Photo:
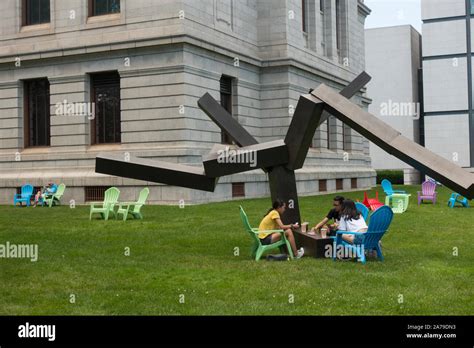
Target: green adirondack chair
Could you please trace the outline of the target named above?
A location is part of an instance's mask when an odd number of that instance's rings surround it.
[[[251,250],[251,256],[257,261],[259,261],[261,257],[265,252],[277,249],[281,247],[286,246],[288,250],[291,259],[294,259],[294,257],[291,246],[289,242],[286,238],[284,230],[279,230],[259,231],[258,228],[252,228],[249,223],[248,218],[242,206],[240,206],[240,215],[245,229],[250,235],[254,243]],[[268,245],[262,245],[257,235],[262,232],[267,233],[281,233],[281,240],[275,243]]]
[[[145,204],[150,192],[149,188],[145,188],[140,192],[139,197],[137,202],[124,202],[119,204],[119,208],[115,217],[118,218],[118,214],[123,215],[123,221],[127,221],[128,214],[130,214],[136,219],[143,219],[143,215],[141,213],[141,209]]]
[[[45,197],[44,200],[44,204],[46,204],[51,208],[54,204],[60,205],[60,200],[65,192],[66,186],[65,184],[60,184],[57,189],[57,191],[53,194]]]
[[[100,214],[103,219],[107,221],[111,213],[116,218],[116,214],[114,208],[117,203],[119,198],[120,192],[118,188],[113,187],[108,189],[105,193],[104,200],[103,202],[92,202],[90,208],[90,220],[92,220],[92,214]]]

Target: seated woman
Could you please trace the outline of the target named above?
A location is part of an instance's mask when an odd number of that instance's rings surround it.
[[[35,207],[39,204],[41,203],[42,195],[42,191],[40,190],[38,190],[36,194],[35,194],[33,207]]]
[[[357,210],[355,203],[351,200],[344,200],[341,211],[341,217],[338,228],[340,231],[355,232],[367,232],[368,227],[364,219],[361,215]],[[343,234],[342,239],[347,242],[353,244],[357,244],[361,242],[360,236],[349,234]]]
[[[272,207],[264,217],[259,226],[259,231],[277,230],[280,229],[285,231],[285,235],[289,242],[292,248],[293,254],[298,259],[304,256],[304,248],[297,250],[293,233],[292,228],[298,227],[298,224],[284,225],[281,220],[281,214],[283,214],[286,208],[286,204],[282,200],[278,199],[273,203]],[[262,245],[269,245],[278,242],[281,238],[281,233],[266,233],[262,232],[259,235]]]

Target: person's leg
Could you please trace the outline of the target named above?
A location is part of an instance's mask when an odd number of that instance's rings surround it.
[[[277,242],[281,240],[281,234],[279,233],[273,233],[271,236],[271,242],[272,244]]]
[[[343,233],[342,238],[343,240],[349,243],[353,244],[354,240],[354,235],[344,234]]]
[[[290,243],[291,246],[293,251],[293,255],[296,257],[298,250],[297,250],[295,241],[293,233],[291,229],[289,229],[285,231],[285,235]]]

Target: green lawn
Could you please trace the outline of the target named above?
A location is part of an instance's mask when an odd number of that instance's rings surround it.
[[[439,203],[435,206],[428,204],[418,207],[416,203],[416,187],[404,187],[413,194],[409,209],[404,215],[396,215],[389,231],[383,239],[385,262],[369,260],[367,264],[307,258],[292,262],[255,262],[249,258],[250,238],[243,229],[238,213],[238,205],[244,205],[253,226],[257,224],[270,205],[269,199],[248,200],[181,208],[177,206],[149,206],[144,209],[145,221],[88,221],[88,207],[28,208],[0,207],[0,244],[39,244],[39,259],[37,263],[22,259],[0,259],[0,315],[302,315],[474,315],[474,250],[474,209],[449,209],[446,204],[450,191],[441,188]],[[325,215],[331,206],[333,195],[301,198],[303,219],[313,224]],[[351,199],[363,198],[363,192],[347,193]],[[76,303],[70,303],[70,294],[75,294]],[[234,256],[235,247],[240,248],[240,256]],[[124,256],[127,246],[131,252],[131,256]],[[460,254],[453,256],[455,246]],[[180,303],[180,295],[184,295],[184,303]]]

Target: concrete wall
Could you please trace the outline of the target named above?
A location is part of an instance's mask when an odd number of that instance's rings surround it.
[[[413,141],[419,141],[419,117],[418,70],[421,66],[420,46],[421,36],[412,26],[402,26],[372,29],[365,30],[366,42],[366,52],[367,72],[374,78],[368,85],[367,92],[373,101],[369,108],[370,112],[399,131]],[[370,153],[374,169],[403,169],[408,173],[413,172],[412,167],[385,152],[371,142]]]

